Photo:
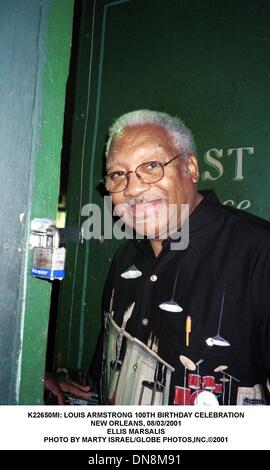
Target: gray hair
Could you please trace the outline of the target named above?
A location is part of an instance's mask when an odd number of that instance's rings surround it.
[[[108,156],[109,150],[113,139],[120,137],[126,127],[130,127],[149,124],[158,126],[166,130],[174,145],[178,151],[184,153],[183,159],[187,159],[190,154],[196,155],[197,151],[193,136],[190,130],[185,125],[182,120],[177,117],[178,116],[173,117],[166,113],[145,109],[134,111],[124,114],[115,120],[109,131],[109,137],[106,146],[106,157]]]

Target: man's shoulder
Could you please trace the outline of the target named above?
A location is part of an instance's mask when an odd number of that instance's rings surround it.
[[[241,236],[243,240],[259,240],[261,244],[265,243],[270,245],[270,222],[262,218],[245,211],[245,210],[238,209],[225,205],[220,205],[219,209],[222,213],[225,219],[225,220],[229,220],[234,221],[235,231]]]
[[[233,223],[237,222],[241,225],[248,227],[254,228],[255,231],[259,231],[263,230],[267,233],[270,233],[270,222],[264,219],[250,213],[245,210],[236,208],[226,204],[222,204],[214,191],[210,189],[206,190],[200,190],[199,192],[203,197],[202,201],[198,206],[200,216],[203,217],[211,218],[215,221],[220,219]]]

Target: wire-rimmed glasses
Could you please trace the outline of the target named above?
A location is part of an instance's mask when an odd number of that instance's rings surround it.
[[[164,163],[154,160],[143,163],[138,166],[135,170],[127,172],[120,170],[114,171],[109,173],[105,176],[103,181],[106,188],[110,193],[116,193],[124,191],[128,185],[129,180],[129,176],[131,173],[135,173],[142,183],[151,184],[155,183],[161,180],[164,176],[164,168],[170,163],[183,154],[178,154],[168,161],[169,162]]]

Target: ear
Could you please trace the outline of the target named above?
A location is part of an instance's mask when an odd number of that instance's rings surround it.
[[[189,170],[191,178],[193,183],[198,183],[200,174],[199,172],[198,163],[197,159],[195,155],[190,155],[188,158],[187,166]]]

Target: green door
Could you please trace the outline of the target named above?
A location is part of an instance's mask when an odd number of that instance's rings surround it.
[[[0,46],[1,128],[0,167],[1,189],[0,247],[1,273],[0,298],[0,404],[41,404],[43,397],[43,384],[51,287],[50,282],[31,278],[32,252],[29,248],[30,225],[33,218],[55,219],[57,210],[66,80],[68,75],[73,13],[73,0],[16,0],[10,1],[0,0]]]
[[[223,202],[249,211],[270,220],[268,197],[270,178],[269,151],[270,81],[270,3],[266,0],[255,1],[247,0],[148,0],[94,1],[82,1],[83,5],[73,138],[68,195],[68,224],[80,226],[86,218],[80,216],[82,207],[90,202],[104,206],[97,184],[102,176],[104,147],[108,127],[114,118],[125,112],[141,108],[155,109],[179,115],[193,131],[198,145],[201,171],[200,188],[213,188]],[[68,276],[63,285],[57,344],[57,365],[87,369],[94,351],[101,315],[101,303],[102,289],[112,256],[119,242],[100,239],[69,249],[68,255]]]

